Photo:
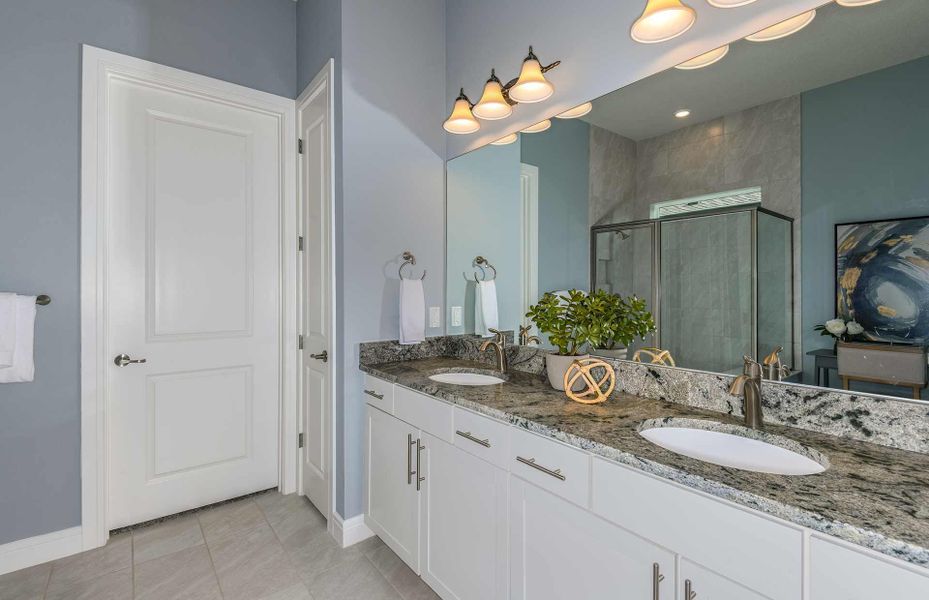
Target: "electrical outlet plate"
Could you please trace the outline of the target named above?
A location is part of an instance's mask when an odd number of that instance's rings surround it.
[[[434,306],[429,308],[430,322],[429,326],[433,328],[440,327],[441,325],[441,307]]]
[[[451,306],[451,326],[462,326],[462,313],[463,307],[459,306]]]

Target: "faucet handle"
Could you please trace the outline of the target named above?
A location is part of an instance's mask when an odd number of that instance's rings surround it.
[[[488,328],[488,330],[495,335],[495,341],[505,345],[506,337],[505,333],[499,330],[492,328]]]

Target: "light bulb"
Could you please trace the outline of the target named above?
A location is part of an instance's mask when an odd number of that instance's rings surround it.
[[[472,115],[470,103],[462,88],[459,96],[456,100],[452,111],[449,117],[443,124],[443,128],[450,133],[455,134],[468,134],[476,132],[480,129],[480,124]]]
[[[524,61],[517,81],[510,89],[508,93],[511,99],[520,103],[533,103],[542,101],[550,97],[554,91],[554,86],[545,79],[540,63],[530,47],[528,56]]]
[[[496,120],[506,118],[512,114],[512,108],[503,96],[501,83],[492,68],[492,73],[485,85],[482,96],[478,103],[473,107],[472,112],[474,116],[484,120]]]
[[[836,0],[836,3],[842,6],[847,7],[855,7],[864,6],[877,3],[882,0]]]
[[[542,121],[521,130],[522,133],[536,133],[544,131],[551,127],[551,122],[548,118]]]
[[[693,70],[703,68],[712,65],[719,61],[729,53],[729,44],[715,49],[679,64],[674,68],[684,70]]]
[[[691,115],[691,111],[688,109],[678,109],[674,114],[675,117],[681,119],[689,117]]]
[[[518,140],[518,133],[512,133],[505,136],[490,143],[492,145],[506,145],[514,143]]]
[[[679,0],[649,0],[642,14],[634,23],[631,30],[631,38],[641,43],[658,43],[672,39],[684,33],[692,27],[696,19],[696,12],[690,7],[685,5]]]
[[[746,5],[751,3],[756,0],[707,0],[708,3],[713,6],[719,8],[734,8]]]
[[[587,114],[592,110],[592,102],[588,102],[568,110],[560,114],[556,115],[557,118],[568,119],[578,118]]]
[[[801,30],[812,22],[816,15],[816,9],[800,14],[745,37],[746,40],[754,42],[762,42],[771,41],[784,38]]]

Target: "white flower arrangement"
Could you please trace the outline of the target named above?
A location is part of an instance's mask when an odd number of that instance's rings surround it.
[[[814,330],[820,331],[822,336],[831,336],[837,340],[844,341],[857,337],[864,333],[864,327],[853,320],[846,320],[842,318],[836,318],[826,321],[824,324],[815,326]]]

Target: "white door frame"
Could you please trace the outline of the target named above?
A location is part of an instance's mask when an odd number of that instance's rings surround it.
[[[539,299],[538,286],[538,223],[539,201],[539,167],[521,162],[520,166],[521,198],[521,215],[522,279],[521,283],[522,311],[527,311],[530,305],[536,303]],[[534,334],[538,333],[537,328],[530,319],[523,317],[522,325],[530,326],[530,333]]]
[[[329,510],[326,516],[329,534],[335,536],[337,527],[335,483],[336,477],[336,402],[335,384],[338,370],[339,348],[336,335],[336,307],[337,291],[335,283],[336,245],[335,210],[335,139],[334,109],[335,103],[333,79],[334,75],[334,61],[331,57],[296,99],[297,131],[302,131],[303,123],[299,121],[303,108],[324,93],[327,106],[326,115],[327,147],[329,155],[329,229],[330,233],[328,275],[330,281],[328,302],[330,307],[329,370],[328,441],[328,466],[327,479]],[[298,424],[303,422],[303,368],[297,368],[297,388]],[[305,235],[303,228],[306,199],[298,186],[297,194],[299,235]],[[298,289],[298,315],[304,315],[303,296]],[[302,489],[302,470],[298,463],[297,468],[298,479],[296,489]],[[297,182],[301,176],[302,161],[298,161]],[[297,284],[302,286],[304,282],[301,269]]]
[[[83,549],[104,545],[108,539],[107,514],[108,480],[108,406],[106,370],[113,351],[107,347],[106,202],[105,196],[107,139],[106,135],[107,83],[110,78],[128,79],[156,87],[220,102],[272,116],[278,118],[281,138],[280,209],[281,252],[280,295],[281,332],[279,464],[279,488],[284,494],[296,491],[297,453],[296,443],[297,361],[297,233],[295,104],[294,100],[89,46],[82,45],[81,224],[81,484]]]

